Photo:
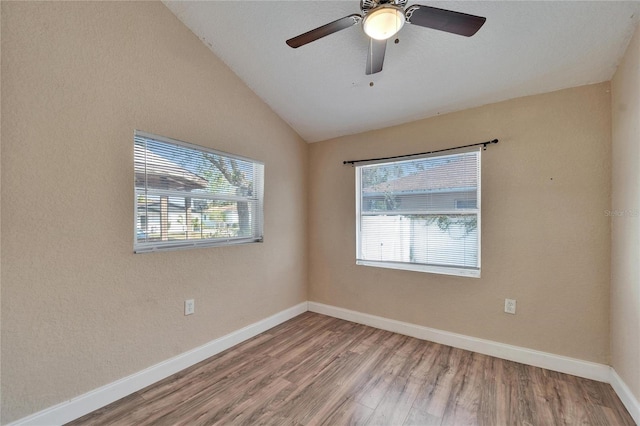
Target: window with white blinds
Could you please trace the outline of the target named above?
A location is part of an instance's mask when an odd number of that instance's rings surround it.
[[[356,263],[362,265],[464,276],[480,277],[480,149],[475,151],[398,161],[356,166],[357,214],[357,248]]]
[[[176,249],[255,242],[261,242],[263,238],[263,191],[264,165],[256,161],[136,130],[134,137],[135,199],[135,226],[134,249],[136,253],[167,249]]]

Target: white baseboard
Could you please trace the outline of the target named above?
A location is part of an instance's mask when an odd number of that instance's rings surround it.
[[[11,423],[11,425],[58,425],[66,423],[107,405],[195,364],[234,346],[307,311],[308,307],[307,302],[303,302],[255,323],[221,337],[194,349],[152,366],[132,375],[121,379],[69,400]]]
[[[610,382],[610,366],[549,353],[459,334],[399,321],[337,307],[314,302],[308,302],[310,311],[326,315],[425,340],[521,363],[603,382]]]
[[[625,406],[636,423],[636,424],[640,425],[640,402],[634,395],[626,384],[620,377],[612,367],[611,370],[611,378],[610,383],[614,390]]]
[[[426,327],[314,302],[304,302],[196,348],[134,374],[14,422],[9,425],[58,425],[71,421],[100,408],[234,346],[305,312],[310,311],[450,346],[517,362],[590,379],[610,383],[635,421],[640,425],[640,404],[628,387],[610,366],[468,336]]]

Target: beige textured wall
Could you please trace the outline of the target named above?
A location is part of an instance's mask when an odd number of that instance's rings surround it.
[[[1,232],[1,226],[0,227],[0,330],[2,329],[2,289],[2,279],[1,281],[2,273],[2,256],[1,243],[2,239]],[[1,125],[1,121],[2,111],[0,107],[0,176],[1,178],[2,168],[2,162],[1,157],[2,148]],[[1,367],[2,363],[2,349],[2,333],[0,332],[0,385],[2,382],[2,371]],[[2,49],[1,36],[0,39],[0,82],[2,78],[1,55]],[[2,182],[0,177],[0,224],[1,224],[1,206]],[[0,388],[0,420],[2,417],[2,403],[1,405],[2,396],[1,385]],[[0,6],[0,35],[2,32],[2,9]],[[0,103],[2,98],[2,86],[0,83]]]
[[[12,421],[138,371],[306,300],[306,177],[308,146],[159,2],[2,2],[2,122],[2,211],[1,215],[2,291],[2,423]],[[135,128],[262,160],[266,163],[265,242],[261,244],[133,255],[133,132]],[[183,317],[183,300],[195,298],[196,315]]]
[[[612,216],[612,243],[611,318],[611,340],[612,366],[640,401],[640,216],[640,145],[640,27],[636,32],[612,81],[612,172],[612,209],[618,211],[621,216]]]
[[[609,83],[593,85],[512,100],[398,126],[313,144],[310,149],[309,260],[310,300],[416,324],[596,362],[607,363],[609,351],[609,304],[610,248],[609,219],[603,213],[610,206],[611,118]],[[482,278],[478,279],[393,270],[355,265],[355,203],[354,170],[341,161],[427,151],[488,140],[499,137],[500,143],[489,148],[482,156]],[[504,298],[517,298],[517,316],[503,313]]]

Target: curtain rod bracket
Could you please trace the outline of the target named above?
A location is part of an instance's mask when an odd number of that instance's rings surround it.
[[[493,144],[498,143],[498,139],[494,139],[490,141],[488,141],[483,143],[483,150],[486,151],[487,147],[489,144]]]

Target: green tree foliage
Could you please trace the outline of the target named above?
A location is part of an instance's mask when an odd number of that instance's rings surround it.
[[[449,235],[453,237],[451,231],[455,228],[464,230],[463,238],[467,236],[477,228],[477,215],[451,214],[449,215],[417,215],[411,216],[412,218],[425,220],[426,224],[429,225],[435,224],[444,232],[449,232]]]
[[[225,192],[231,194],[243,196],[248,196],[253,194],[253,184],[245,175],[239,166],[237,160],[230,158],[223,158],[217,155],[206,153],[202,153],[203,157],[217,169],[206,172],[210,174],[211,179],[210,181],[211,189],[217,192]],[[239,224],[239,236],[245,236],[251,235],[250,213],[248,203],[243,201],[237,201],[237,209]]]
[[[399,206],[397,197],[392,193],[388,184],[392,181],[405,175],[404,168],[397,164],[377,166],[363,168],[361,177],[362,181],[361,185],[365,192],[378,192],[383,194],[381,200],[373,200],[373,204],[369,206],[369,210],[383,210],[387,211],[396,209]]]

